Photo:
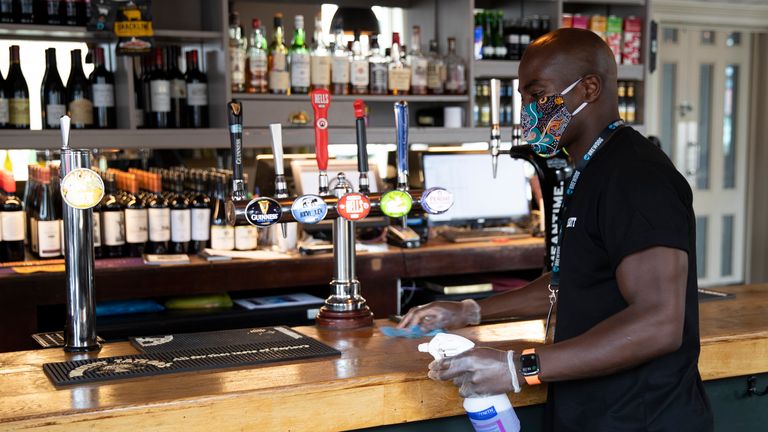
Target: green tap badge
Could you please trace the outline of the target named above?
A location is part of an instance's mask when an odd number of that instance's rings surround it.
[[[398,190],[394,190],[386,193],[381,197],[380,206],[383,213],[388,216],[395,218],[402,217],[408,214],[412,206],[412,198],[408,192]]]

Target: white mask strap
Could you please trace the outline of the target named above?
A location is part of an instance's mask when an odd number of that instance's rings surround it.
[[[566,94],[574,88],[583,78],[580,78],[577,80],[566,88],[567,89],[563,90],[561,94],[564,95]]]
[[[588,104],[587,102],[583,102],[571,115],[572,117],[579,113],[582,109],[586,107]]]

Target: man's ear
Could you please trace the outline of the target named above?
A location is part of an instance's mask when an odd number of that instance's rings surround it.
[[[603,84],[602,79],[598,75],[594,74],[590,74],[583,77],[581,83],[585,93],[584,96],[585,102],[592,103],[598,100],[602,90]]]

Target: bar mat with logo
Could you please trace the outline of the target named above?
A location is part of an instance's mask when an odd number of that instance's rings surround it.
[[[159,353],[182,350],[209,348],[271,342],[289,342],[302,339],[309,339],[308,337],[284,326],[263,327],[192,333],[187,333],[141,337],[133,337],[129,338],[131,345],[143,353]]]

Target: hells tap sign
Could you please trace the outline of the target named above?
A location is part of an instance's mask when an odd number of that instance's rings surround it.
[[[327,146],[328,144],[328,109],[330,105],[330,94],[328,90],[324,89],[319,89],[311,91],[311,101],[314,111],[315,129],[316,156],[319,170],[323,171],[327,170],[328,158]]]
[[[364,219],[369,214],[371,206],[370,201],[365,195],[353,192],[345,195],[340,198],[337,204],[337,211],[340,216],[350,221],[358,221]]]

